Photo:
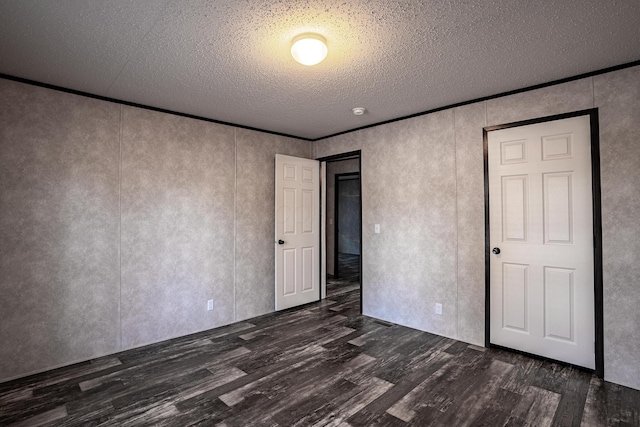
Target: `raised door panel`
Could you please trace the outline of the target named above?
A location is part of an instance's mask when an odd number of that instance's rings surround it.
[[[296,189],[288,188],[283,189],[284,197],[284,203],[283,207],[284,211],[284,223],[283,234],[296,234]]]
[[[548,267],[544,266],[544,306],[545,328],[545,337],[571,342],[574,342],[574,270],[566,268]]]
[[[305,182],[310,183],[314,183],[314,177],[313,168],[303,166],[302,169],[302,181]]]
[[[517,141],[507,141],[501,142],[500,147],[500,160],[502,165],[506,165],[516,163],[523,163],[527,161],[527,140],[519,140]]]
[[[295,294],[296,290],[296,263],[297,265],[296,248],[292,249],[287,249],[283,250],[283,282],[284,296],[288,295]]]
[[[565,134],[542,137],[542,160],[545,161],[568,158],[572,157],[572,135],[571,133]]]
[[[315,275],[314,260],[314,247],[303,247],[302,250],[302,291],[308,291],[313,289],[314,279]]]
[[[517,264],[503,263],[502,286],[503,300],[503,327],[522,332],[528,332],[528,266]]]
[[[508,176],[502,177],[502,229],[503,241],[514,242],[523,242],[527,241],[528,220],[528,178],[525,174],[518,176]]]
[[[304,189],[302,190],[302,233],[313,233],[314,229],[313,216],[313,191]]]
[[[292,164],[287,164],[283,165],[283,180],[286,181],[294,181],[294,183],[297,179],[297,175],[296,173],[297,169],[296,165]]]
[[[544,238],[546,244],[569,244],[573,242],[573,197],[572,172],[562,172],[560,173],[547,173],[543,174],[544,225]]]

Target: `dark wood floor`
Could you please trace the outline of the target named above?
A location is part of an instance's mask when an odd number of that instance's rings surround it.
[[[351,254],[339,253],[337,260],[337,270],[338,275],[329,275],[327,282],[327,297],[335,296],[345,292],[360,290],[360,256]]]
[[[14,381],[0,385],[0,425],[100,425],[315,426],[579,426],[640,426],[640,392],[602,381],[581,370],[500,350],[486,349],[359,315],[359,290],[341,292],[348,283],[343,283],[327,300],[193,335],[129,351]]]

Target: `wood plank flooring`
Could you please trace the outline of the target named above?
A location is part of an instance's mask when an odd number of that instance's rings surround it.
[[[600,380],[585,371],[500,350],[486,349],[359,315],[359,290],[342,291],[351,284],[343,282],[327,300],[299,308],[271,314],[235,324],[0,384],[0,425],[111,426],[155,425],[166,426],[204,425],[209,426],[519,426],[640,426],[640,392]]]

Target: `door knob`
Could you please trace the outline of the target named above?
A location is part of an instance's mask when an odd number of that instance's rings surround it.
[[[282,245],[286,242],[282,240],[278,240],[278,244],[281,245]]]
[[[500,248],[496,247],[492,249],[492,253],[497,255],[500,254],[501,250],[500,252]]]

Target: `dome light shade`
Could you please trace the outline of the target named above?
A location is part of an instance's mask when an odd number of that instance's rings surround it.
[[[292,47],[291,48],[291,53],[294,59],[301,64],[309,66],[319,64],[327,55],[328,51],[326,41],[322,36],[315,34],[303,34],[294,38]]]

